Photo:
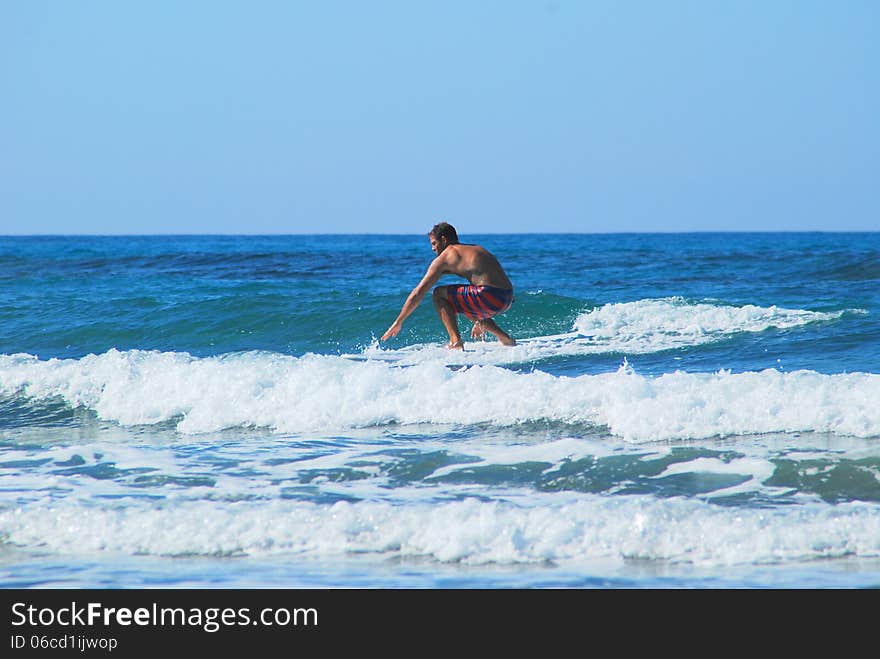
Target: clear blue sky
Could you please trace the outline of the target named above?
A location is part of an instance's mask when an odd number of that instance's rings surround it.
[[[443,218],[465,233],[738,230],[880,230],[880,3],[873,0],[643,0],[556,0],[479,2],[181,1],[2,0],[0,12],[0,233],[421,233]]]

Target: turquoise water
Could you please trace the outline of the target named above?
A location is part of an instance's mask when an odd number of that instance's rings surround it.
[[[467,343],[464,355],[441,349],[447,337],[427,300],[393,341],[377,342],[433,257],[426,236],[2,237],[0,243],[0,570],[4,586],[144,587],[860,587],[880,584],[880,234],[461,235],[498,255],[516,288],[516,303],[498,322],[521,343],[510,350],[492,341]]]

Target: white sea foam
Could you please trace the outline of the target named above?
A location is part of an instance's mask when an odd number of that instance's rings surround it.
[[[742,333],[756,333],[771,329],[787,329],[814,323],[835,321],[848,313],[866,313],[861,309],[827,312],[750,305],[740,306],[704,303],[689,303],[680,297],[607,304],[577,315],[570,332],[557,335],[521,339],[517,346],[508,348],[495,341],[481,342],[467,342],[467,354],[446,350],[442,347],[417,345],[391,351],[377,342],[363,350],[363,357],[412,364],[435,360],[451,364],[499,364],[522,363],[559,356],[614,353],[645,354],[721,341]]]
[[[867,558],[880,556],[880,507],[864,503],[795,505],[771,510],[722,507],[696,500],[628,496],[608,497],[582,495],[574,499],[545,494],[528,505],[470,499],[446,503],[398,505],[378,502],[339,503],[328,505],[282,501],[258,504],[250,502],[220,505],[209,502],[186,502],[171,506],[144,504],[89,506],[63,504],[0,510],[0,536],[6,543],[71,555],[102,553],[161,555],[291,555],[326,558],[352,552],[386,557],[423,557],[466,564],[554,562],[561,565],[596,559],[647,559],[704,565],[765,564],[849,556]]]
[[[880,375],[867,373],[821,374],[810,371],[782,372],[773,369],[759,372],[700,374],[676,372],[656,377],[641,376],[626,366],[613,373],[575,377],[555,376],[539,371],[521,373],[490,365],[452,370],[434,361],[403,368],[376,361],[354,362],[341,357],[309,355],[300,358],[271,353],[245,353],[200,359],[183,353],[113,350],[75,360],[41,360],[29,355],[0,356],[0,394],[42,399],[61,398],[70,405],[92,409],[100,418],[128,426],[172,422],[180,432],[194,434],[234,427],[262,427],[290,433],[311,432],[395,424],[490,424],[508,426],[537,421],[598,426],[632,442],[778,432],[826,432],[859,437],[880,437]]]
[[[573,329],[582,334],[607,343],[620,351],[642,353],[715,341],[730,335],[743,332],[761,332],[771,328],[783,329],[840,318],[845,312],[822,312],[750,305],[737,306],[702,303],[688,303],[682,298],[645,299],[634,302],[608,304],[580,315],[575,321]]]

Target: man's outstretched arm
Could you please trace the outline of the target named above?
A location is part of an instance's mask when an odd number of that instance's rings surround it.
[[[426,294],[445,272],[445,261],[441,255],[434,259],[420,282],[412,291],[407,298],[397,318],[381,338],[385,342],[388,338],[396,336],[400,331],[406,318],[417,308]]]

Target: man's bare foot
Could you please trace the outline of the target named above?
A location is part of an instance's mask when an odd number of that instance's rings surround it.
[[[495,321],[491,319],[486,319],[481,322],[481,329],[482,329],[491,333],[505,346],[515,346],[516,342],[512,337],[499,327]]]
[[[462,339],[457,341],[448,343],[446,346],[447,349],[454,350],[463,350],[463,343]]]

